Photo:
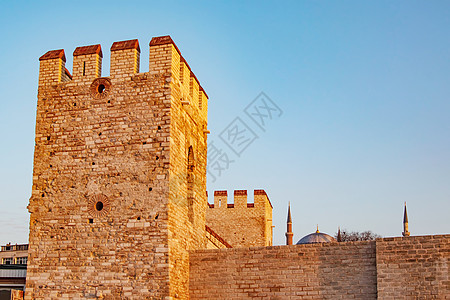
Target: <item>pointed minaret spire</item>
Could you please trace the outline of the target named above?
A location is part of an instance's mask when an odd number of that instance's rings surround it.
[[[410,233],[408,227],[408,218],[407,214],[406,201],[405,202],[404,209],[403,226],[403,230],[402,235],[406,237],[406,236],[410,236]]]
[[[337,240],[337,242],[342,242],[341,231],[340,232],[340,227],[338,227]]]
[[[289,201],[288,209],[287,226],[287,232],[285,233],[286,237],[286,245],[292,245],[293,243],[293,239],[292,224],[292,220],[290,208],[290,203]]]

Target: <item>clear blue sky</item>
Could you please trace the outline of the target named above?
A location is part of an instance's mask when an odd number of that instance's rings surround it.
[[[371,230],[384,236],[399,236],[402,230],[403,202],[407,201],[412,235],[450,233],[450,2],[444,1],[200,1],[179,2],[175,1],[109,1],[105,2],[79,1],[73,3],[58,1],[3,1],[0,5],[0,68],[2,72],[0,83],[0,244],[28,242],[28,213],[26,209],[31,192],[38,67],[38,58],[48,50],[65,48],[68,67],[71,71],[72,53],[77,46],[101,43],[104,52],[103,75],[109,75],[109,48],[114,41],[138,38],[141,45],[141,71],[148,71],[148,44],[151,37],[170,34],[175,41],[210,97],[209,116],[210,139],[235,161],[215,182],[208,178],[208,190],[228,189],[266,189],[274,207],[275,244],[283,244],[288,200],[292,206],[295,240],[314,231],[317,223],[323,232],[333,234],[338,226],[351,230]],[[234,156],[218,136],[238,116],[259,136],[239,157]],[[246,106],[263,90],[284,113],[267,123],[265,133],[243,113]]]

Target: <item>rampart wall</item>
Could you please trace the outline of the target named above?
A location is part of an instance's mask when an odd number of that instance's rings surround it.
[[[450,285],[448,267],[450,254],[449,250],[450,235],[398,238],[388,238],[365,242],[330,243],[284,246],[206,250],[193,251],[190,255],[190,299],[368,299],[450,299]]]
[[[377,274],[377,283],[378,297],[381,299],[450,299],[450,272],[449,268],[450,246],[450,235],[437,235],[435,236],[417,236],[402,238],[402,237],[378,239],[376,246]]]
[[[254,203],[248,203],[247,194],[247,190],[234,190],[234,203],[229,203],[227,191],[214,191],[214,204],[209,204],[206,213],[206,224],[211,228],[233,247],[272,246],[272,206],[268,197],[264,190],[254,190]]]

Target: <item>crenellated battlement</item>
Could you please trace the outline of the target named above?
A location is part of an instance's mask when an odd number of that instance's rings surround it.
[[[209,208],[221,209],[228,208],[265,208],[267,204],[272,209],[272,205],[265,191],[261,189],[258,189],[253,191],[254,197],[254,203],[249,203],[248,201],[247,190],[234,190],[234,203],[228,203],[228,192],[225,190],[214,191],[214,203],[208,205]]]
[[[170,72],[175,80],[175,84],[179,85],[180,89],[180,100],[183,106],[197,108],[204,119],[206,119],[207,111],[207,104],[208,96],[187,62],[182,55],[181,52],[170,36],[153,37],[150,43],[149,67],[150,73],[163,73]]]
[[[114,42],[110,49],[111,52],[110,77],[115,78],[122,78],[130,76],[130,75],[139,73],[140,59],[140,48],[138,40],[135,39],[126,41]]]
[[[63,49],[53,50],[49,51],[43,55],[39,59],[40,63],[39,82],[39,86],[57,84],[61,82],[66,82],[72,79],[67,75],[65,66],[66,60],[65,53]]]
[[[224,190],[214,191],[214,203],[208,205],[206,217],[208,225],[234,247],[265,246],[272,245],[272,206],[268,196],[264,190],[259,189],[253,191],[254,203],[248,203],[248,190],[233,190],[234,200],[232,204],[228,199],[228,191]]]
[[[103,54],[101,48],[101,44],[96,45],[77,47],[73,53],[73,65],[72,80],[76,82],[90,82],[96,78],[101,77],[102,63]]]
[[[207,114],[208,96],[187,62],[170,36],[153,37],[149,44],[149,70],[148,74],[153,75],[171,76],[171,83],[179,88],[179,94],[174,101],[179,101],[188,112],[197,114],[206,120]],[[66,57],[63,49],[49,51],[40,57],[39,87],[50,86],[60,84],[90,84],[93,80],[102,76],[102,63],[103,55],[101,45],[93,45],[77,47],[73,53],[73,66],[72,75],[65,67]],[[137,39],[114,42],[110,49],[111,56],[109,77],[113,83],[120,80],[128,80],[140,72],[140,45]]]

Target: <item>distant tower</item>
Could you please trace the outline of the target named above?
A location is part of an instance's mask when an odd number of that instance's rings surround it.
[[[290,207],[290,201],[289,203],[288,209],[287,226],[287,232],[285,233],[286,237],[286,245],[292,245],[293,243],[293,238],[292,225],[292,221]]]
[[[337,242],[342,242],[341,231],[340,232],[340,227],[338,227],[337,240]]]
[[[408,229],[408,219],[407,212],[406,203],[405,201],[404,210],[404,214],[403,223],[404,231],[402,233],[403,236],[410,236],[410,233]]]

